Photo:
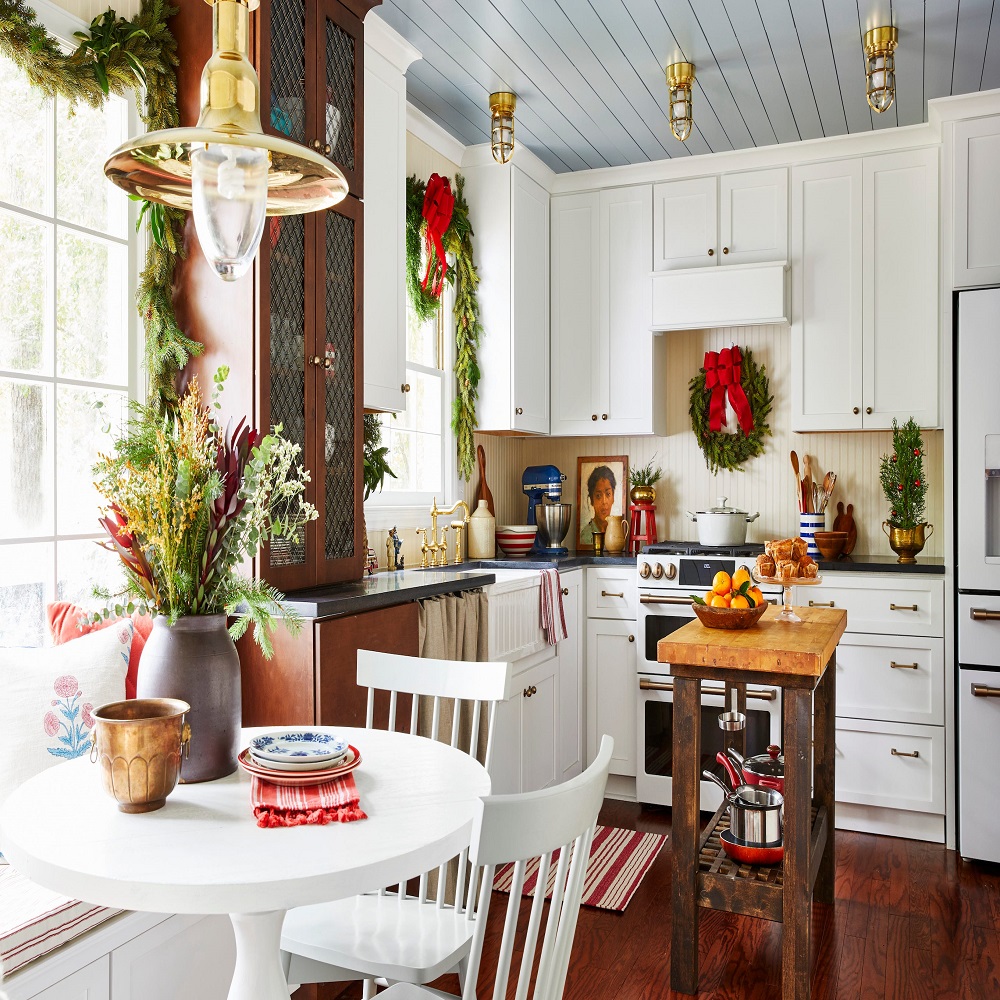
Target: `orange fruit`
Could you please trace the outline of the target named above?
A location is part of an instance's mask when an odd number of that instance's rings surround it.
[[[750,604],[746,597],[740,595],[736,595],[732,598],[730,606],[734,609],[746,609],[750,607]]]
[[[762,593],[758,587],[752,587],[748,592],[750,597],[752,597],[756,606],[764,602],[764,598]]]
[[[713,592],[717,595],[723,596],[729,594],[732,588],[732,578],[724,571],[719,571],[715,576],[713,580]]]
[[[713,591],[707,591],[704,597],[705,604],[710,606],[714,597],[716,596]]]
[[[727,595],[714,594],[710,602],[709,601],[710,606],[720,608],[729,608],[730,602]]]
[[[738,590],[743,584],[751,581],[751,576],[746,566],[741,566],[733,575],[731,585],[734,590]]]

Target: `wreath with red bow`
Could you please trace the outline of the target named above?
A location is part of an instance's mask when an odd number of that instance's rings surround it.
[[[733,346],[717,352],[706,352],[703,366],[689,384],[690,395],[689,406],[692,427],[709,469],[714,474],[722,470],[738,471],[748,460],[764,453],[764,439],[772,434],[767,422],[773,401],[765,368],[757,364],[749,350]],[[729,419],[735,420],[736,427],[729,430]],[[727,418],[727,403],[732,416]]]

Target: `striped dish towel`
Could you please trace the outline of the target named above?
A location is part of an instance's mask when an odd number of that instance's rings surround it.
[[[289,786],[279,785],[256,776],[251,776],[251,801],[258,826],[263,828],[284,827],[311,824],[324,825],[331,822],[347,822],[368,818],[359,805],[359,797],[353,774],[308,786]]]
[[[568,634],[565,617],[560,580],[558,570],[554,568],[541,570],[540,605],[541,626],[545,631],[548,644],[555,645],[562,639],[567,638]]]

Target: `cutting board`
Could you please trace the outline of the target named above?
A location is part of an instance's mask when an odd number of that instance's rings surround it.
[[[848,504],[846,510],[842,501],[838,501],[837,508],[838,513],[833,523],[832,531],[843,531],[847,533],[847,540],[843,552],[845,556],[850,554],[855,547],[857,540],[857,530],[853,515],[853,504]]]

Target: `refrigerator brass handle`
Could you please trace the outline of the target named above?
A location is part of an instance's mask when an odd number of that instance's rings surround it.
[[[640,678],[640,690],[648,690],[672,692],[675,689],[673,683],[653,681],[645,678]]]
[[[908,605],[898,605],[891,602],[889,606],[891,611],[918,611],[918,604]]]
[[[974,697],[1000,697],[1000,688],[995,688],[984,685],[980,685],[973,683],[971,686],[971,692]]]
[[[894,661],[890,661],[890,669],[910,669],[914,670],[918,669],[918,663],[914,662],[909,664],[898,663]]]
[[[904,757],[916,759],[919,758],[919,751],[905,752],[899,751],[895,748],[891,748],[891,755],[898,757]]]
[[[671,692],[675,689],[673,683],[656,681],[645,678],[640,678],[640,690],[650,690]],[[764,689],[760,691],[748,691],[746,695],[747,699],[770,702],[776,700],[777,692],[773,689]],[[726,691],[724,687],[717,688],[713,687],[702,687],[701,691],[702,695],[726,696]]]
[[[687,606],[692,603],[689,597],[675,597],[641,594],[639,600],[641,604],[652,605],[666,605]]]
[[[831,600],[827,602],[821,602],[809,600],[808,605],[810,607],[824,607],[835,608],[835,602]]]
[[[605,590],[601,590],[601,596],[605,597],[624,598],[624,592],[609,592]]]
[[[982,608],[972,608],[970,611],[970,618],[975,621],[1000,621],[1000,611]]]

